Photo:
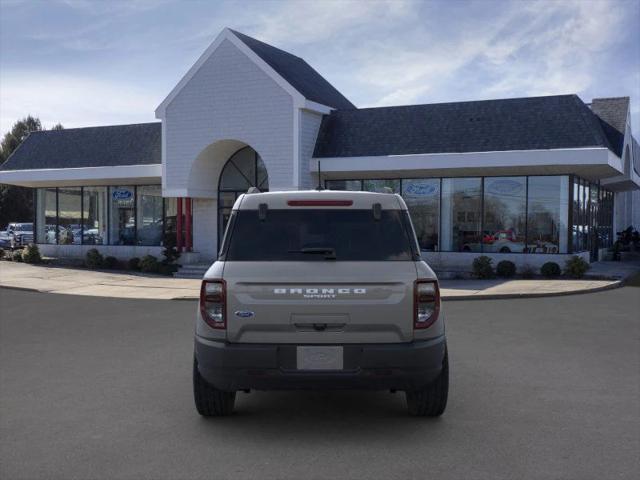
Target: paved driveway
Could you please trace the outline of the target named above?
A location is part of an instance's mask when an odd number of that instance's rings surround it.
[[[192,404],[190,375],[193,302],[127,300],[0,290],[0,478],[261,478],[337,478],[570,479],[638,478],[640,467],[640,288],[629,287],[595,294],[541,299],[447,302],[452,381],[449,409],[439,420],[408,418],[401,394],[348,392],[328,393],[239,393],[236,416],[206,421],[197,416]]]

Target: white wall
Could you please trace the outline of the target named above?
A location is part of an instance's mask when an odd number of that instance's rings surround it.
[[[268,170],[270,189],[291,188],[293,177],[293,100],[291,96],[232,43],[225,39],[172,101],[168,104],[163,122],[165,127],[165,174],[163,178],[165,195],[173,190],[187,190],[195,178],[201,180],[202,172],[197,168],[192,170],[195,159],[209,145],[220,140],[235,140],[251,146],[260,154]],[[206,180],[217,188],[218,179],[210,175]],[[199,196],[197,192],[184,192],[183,196]],[[218,158],[217,162],[224,163],[228,158]]]
[[[299,110],[300,120],[300,125],[299,132],[300,138],[299,171],[299,189],[308,189],[317,187],[317,175],[313,175],[308,168],[313,155],[317,137],[322,119],[322,115],[308,110]]]
[[[37,244],[42,255],[53,257],[80,258],[85,258],[88,250],[96,248],[103,256],[113,256],[121,260],[127,260],[134,257],[141,258],[146,255],[151,255],[155,256],[159,259],[163,258],[162,253],[163,247],[157,246],[121,246],[99,245],[67,245]]]
[[[217,199],[194,199],[192,203],[193,225],[193,250],[199,253],[199,256],[202,261],[214,260],[217,256]]]

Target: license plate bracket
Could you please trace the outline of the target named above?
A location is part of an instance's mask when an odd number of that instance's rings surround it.
[[[309,371],[338,370],[343,370],[344,366],[344,354],[342,346],[297,346],[297,369]]]

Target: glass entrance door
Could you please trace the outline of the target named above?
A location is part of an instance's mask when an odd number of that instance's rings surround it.
[[[236,200],[241,194],[246,193],[249,188],[256,187],[262,192],[266,192],[269,188],[267,171],[262,160],[255,150],[250,147],[244,147],[231,156],[225,165],[221,173],[218,191],[218,245],[220,245],[224,232],[231,214],[232,208]]]

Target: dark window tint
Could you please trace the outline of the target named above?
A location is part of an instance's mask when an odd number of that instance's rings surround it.
[[[258,211],[252,210],[238,211],[233,224],[225,260],[234,261],[325,261],[332,256],[329,251],[335,252],[335,261],[367,261],[412,260],[412,253],[408,233],[408,217],[405,211],[382,211],[380,219],[375,221],[372,210],[348,210],[309,209],[305,210],[269,210],[262,222],[258,216]]]

